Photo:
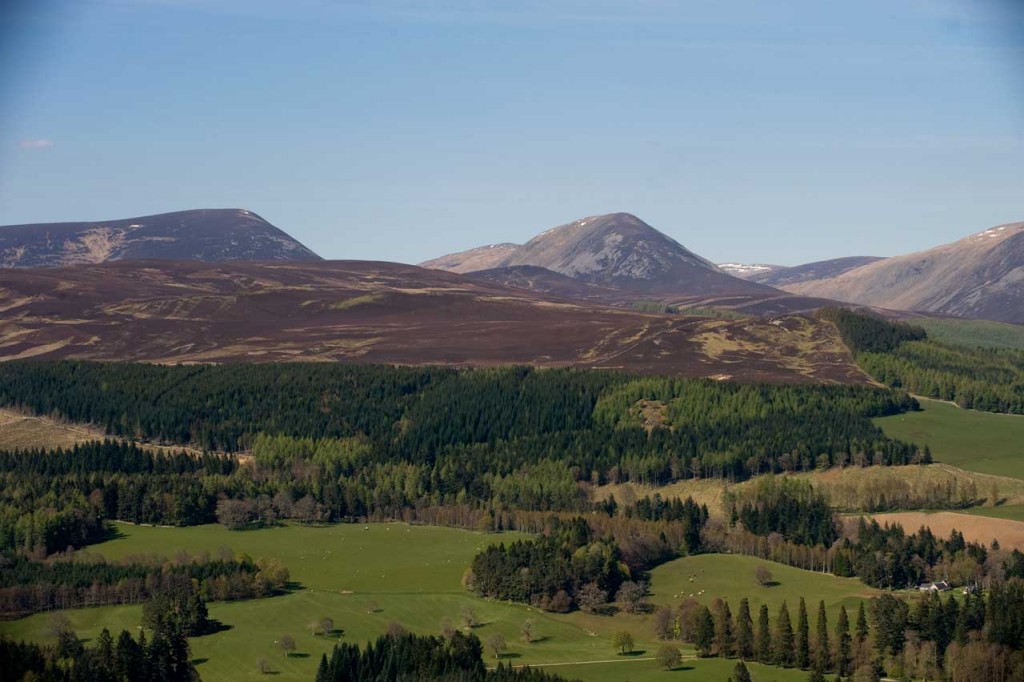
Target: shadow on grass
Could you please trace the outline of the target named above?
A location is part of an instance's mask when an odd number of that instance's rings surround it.
[[[762,587],[769,588],[777,587],[781,585],[781,583],[777,581],[772,580],[760,584]]]
[[[206,626],[195,636],[203,636],[210,635],[231,630],[235,626],[228,624],[226,624],[216,619],[208,619]]]
[[[309,653],[299,652],[292,652],[287,656],[288,658],[307,659],[311,656]]]
[[[545,635],[545,636],[536,637],[530,640],[529,644],[535,644],[548,642],[554,639],[550,636]]]
[[[668,670],[668,672],[681,672],[690,671],[694,670],[694,666],[683,665],[675,667]]]
[[[105,526],[102,536],[94,544],[125,538],[126,536],[116,524],[108,523]]]
[[[191,663],[196,666],[201,665],[208,662],[210,660],[207,658],[196,658],[191,660]]]
[[[520,658],[522,654],[515,652],[505,652],[496,656],[496,660],[504,660]]]
[[[634,650],[627,653],[621,653],[618,655],[625,657],[638,657],[642,656],[647,653],[645,650]]]

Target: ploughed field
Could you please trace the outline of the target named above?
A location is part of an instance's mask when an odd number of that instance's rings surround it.
[[[224,546],[256,558],[279,558],[289,569],[296,588],[286,595],[249,601],[209,603],[210,617],[223,625],[221,631],[189,640],[198,671],[204,681],[262,679],[255,663],[266,657],[279,680],[312,681],[321,655],[329,652],[341,633],[328,637],[311,634],[307,624],[329,616],[348,642],[364,642],[377,637],[394,621],[419,634],[438,634],[443,618],[460,628],[462,609],[472,609],[479,624],[474,630],[484,643],[492,633],[502,633],[509,645],[506,661],[532,665],[552,664],[552,672],[586,681],[695,679],[694,672],[710,680],[731,676],[735,660],[694,660],[692,648],[684,645],[685,665],[672,674],[659,669],[653,657],[660,643],[654,638],[651,614],[550,614],[525,605],[479,599],[461,589],[461,576],[475,554],[490,543],[515,541],[521,533],[485,533],[395,523],[387,524],[345,524],[316,527],[293,525],[251,531],[229,531],[218,525],[183,528],[150,527],[118,524],[119,537],[78,553],[82,560],[98,553],[111,560],[150,553],[174,559],[180,552],[217,554]],[[815,610],[819,599],[825,599],[831,623],[841,603],[850,610],[874,592],[857,581],[806,572],[750,557],[731,555],[704,555],[675,560],[652,571],[651,605],[678,605],[695,584],[688,580],[692,574],[705,591],[698,599],[708,604],[715,597],[727,598],[735,613],[741,598],[749,597],[753,612],[764,601],[773,618],[783,598],[787,600],[794,617],[801,594]],[[66,611],[80,637],[95,638],[102,628],[136,630],[141,618],[141,606],[111,606]],[[17,639],[48,640],[48,613],[0,623],[0,633]],[[804,680],[808,673],[749,664],[754,677],[762,682]],[[631,631],[639,654],[619,657],[611,642],[614,632]],[[769,566],[777,584],[762,588],[754,582],[754,570],[761,564]],[[286,658],[274,642],[287,633],[296,639],[297,652]],[[520,628],[527,618],[534,620],[535,643],[520,642]]]

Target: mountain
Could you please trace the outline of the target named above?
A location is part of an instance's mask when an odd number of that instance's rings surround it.
[[[977,233],[959,241],[916,253],[877,261],[832,276],[779,286],[790,292],[894,309],[930,312],[1020,324],[1024,324],[1024,222],[1002,225]]]
[[[68,267],[0,270],[0,360],[27,358],[68,358],[162,362],[327,361],[409,364],[579,366],[678,376],[702,376],[752,381],[865,383],[868,378],[856,367],[833,326],[804,317],[726,319],[640,312],[543,294],[441,271],[391,263],[342,261],[270,262],[126,261]]]
[[[762,264],[724,263],[719,263],[717,268],[733,276],[745,279],[753,279],[758,276],[761,276],[773,271],[786,268],[785,266]]]
[[[792,267],[775,267],[771,270],[754,273],[748,278],[753,281],[775,287],[781,287],[793,285],[808,281],[818,280],[836,277],[854,269],[883,259],[878,257],[866,256],[853,256],[820,261]]]
[[[474,280],[483,281],[502,286],[532,291],[563,298],[610,304],[620,304],[628,301],[630,297],[617,289],[576,279],[538,266],[521,265],[495,268],[470,272],[466,276]]]
[[[203,209],[176,212],[126,219],[91,222],[30,224],[0,227],[0,267],[13,268],[51,267],[132,259],[194,260],[214,262],[225,261],[318,261],[320,257],[285,233],[250,211],[239,209]]]
[[[501,243],[471,249],[461,252],[447,255],[420,263],[420,267],[442,270],[461,274],[500,267],[503,262],[520,246],[512,243]]]
[[[626,213],[614,213],[585,218],[547,230],[521,246],[503,245],[504,258],[485,259],[488,270],[508,267],[527,266],[540,267],[581,281],[640,293],[743,294],[772,292],[768,288],[733,277],[633,215]],[[467,253],[479,260],[481,249],[473,250],[429,261],[424,266],[442,267],[449,262],[463,263]]]

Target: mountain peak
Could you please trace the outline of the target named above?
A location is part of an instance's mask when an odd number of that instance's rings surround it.
[[[510,255],[502,265],[537,265],[575,278],[604,283],[656,283],[672,276],[678,268],[692,268],[717,272],[716,266],[692,252],[632,214],[620,212],[586,217],[542,232]]]
[[[424,262],[422,266],[461,273],[533,266],[591,284],[614,287],[631,293],[710,294],[751,294],[773,292],[769,288],[741,280],[725,273],[712,263],[691,251],[631,213],[617,212],[589,216],[545,230],[521,246],[503,244],[496,247],[481,247]]]

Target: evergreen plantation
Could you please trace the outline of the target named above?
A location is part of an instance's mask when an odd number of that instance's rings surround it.
[[[1012,348],[971,347],[930,340],[923,328],[901,323],[888,322],[869,315],[840,308],[826,308],[819,311],[820,318],[833,322],[838,328],[845,343],[854,353],[859,366],[881,382],[893,387],[931,398],[955,402],[962,408],[1024,415],[1024,350]]]

